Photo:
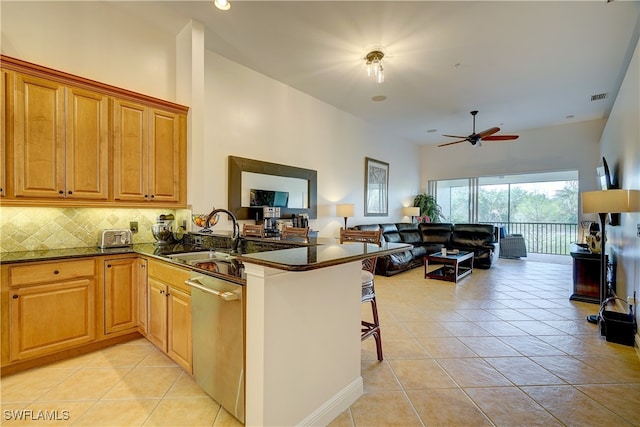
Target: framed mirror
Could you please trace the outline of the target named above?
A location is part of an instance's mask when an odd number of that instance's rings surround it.
[[[256,205],[256,199],[263,200],[275,200],[279,206],[281,217],[285,218],[300,214],[307,214],[310,220],[317,218],[317,171],[313,170],[233,156],[229,156],[228,204],[229,210],[235,214],[238,219],[262,219],[262,209]]]

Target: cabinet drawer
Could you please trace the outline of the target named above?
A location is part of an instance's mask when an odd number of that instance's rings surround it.
[[[96,273],[95,261],[92,257],[92,259],[57,262],[51,262],[23,265],[17,265],[9,268],[9,282],[12,287],[43,283],[55,282],[84,277],[94,277]]]
[[[149,260],[148,265],[148,275],[174,287],[189,295],[190,295],[190,287],[183,282],[191,278],[191,271],[183,268],[175,267],[167,263],[161,261]]]

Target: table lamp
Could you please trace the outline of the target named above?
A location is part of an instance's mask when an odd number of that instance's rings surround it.
[[[415,222],[414,221],[414,217],[419,216],[420,216],[420,208],[418,207],[403,207],[402,212],[404,216],[408,216],[411,217],[411,223]]]
[[[611,190],[583,192],[582,197],[583,213],[597,213],[600,219],[601,239],[600,262],[599,301],[600,306],[610,293],[606,281],[606,274],[607,268],[605,251],[606,239],[605,226],[607,215],[611,213],[633,212],[640,211],[640,191],[636,190],[610,189]],[[589,315],[586,320],[591,323],[598,323],[598,315]]]
[[[347,218],[349,217],[353,217],[354,215],[354,209],[355,205],[353,204],[337,204],[336,207],[336,212],[337,216],[345,217],[344,218],[344,224],[345,222],[344,228],[346,231],[347,227]]]

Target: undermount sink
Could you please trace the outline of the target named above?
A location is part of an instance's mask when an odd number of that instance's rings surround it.
[[[181,261],[188,264],[192,264],[201,262],[206,261],[225,261],[229,262],[236,258],[228,253],[213,251],[202,251],[198,252],[194,252],[171,254],[166,256],[177,261]]]

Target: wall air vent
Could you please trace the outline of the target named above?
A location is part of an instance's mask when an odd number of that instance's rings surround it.
[[[607,97],[607,93],[599,93],[601,94],[596,94],[591,96],[591,101],[595,101],[604,99]]]

